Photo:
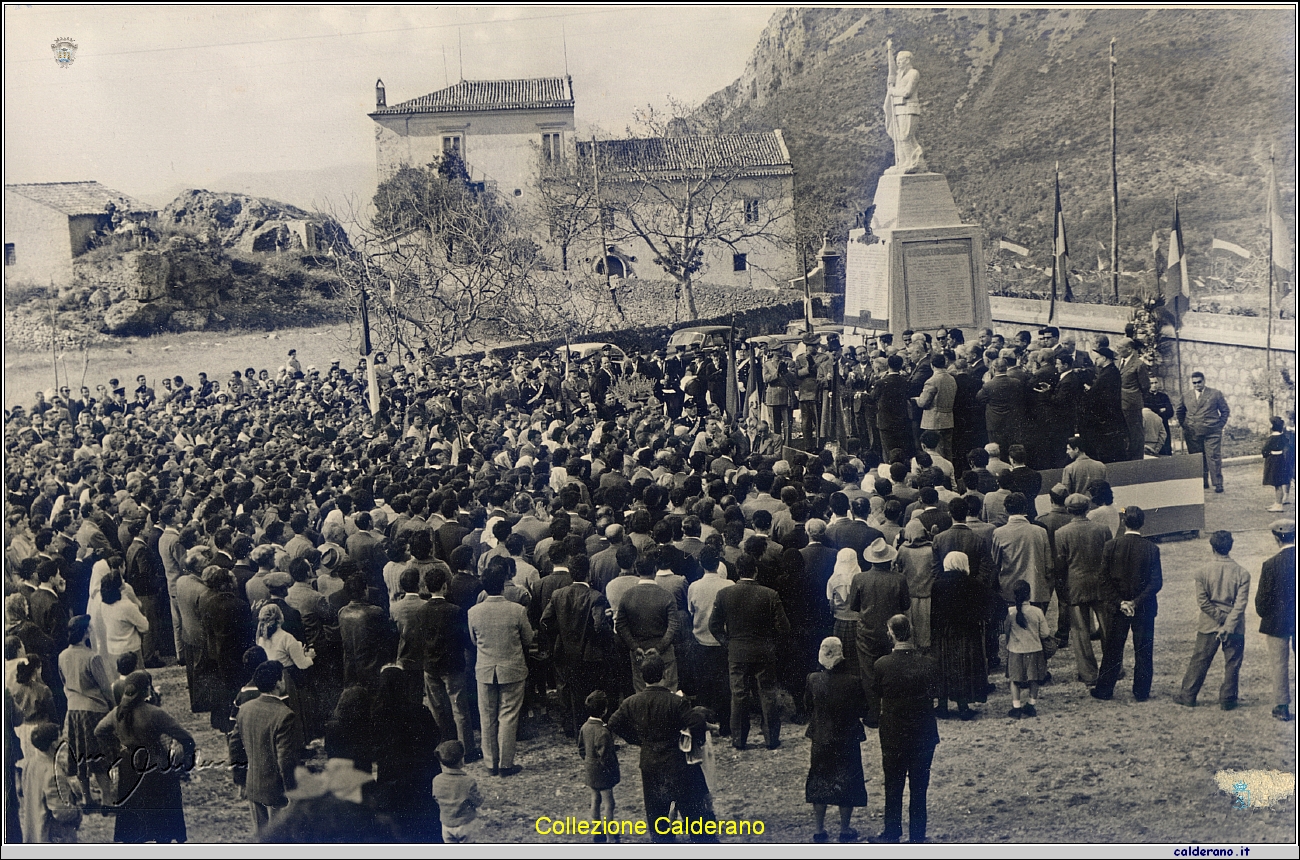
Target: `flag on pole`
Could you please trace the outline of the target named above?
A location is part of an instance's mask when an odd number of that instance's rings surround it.
[[[372,350],[369,321],[367,293],[363,286],[360,292],[360,312],[362,331],[362,342],[360,348],[360,352],[362,356],[369,356]]]
[[[1288,231],[1280,211],[1278,189],[1275,168],[1271,162],[1268,195],[1268,213],[1272,252],[1272,266],[1290,274],[1293,270],[1293,265]],[[1284,298],[1287,294],[1286,279],[1278,278],[1279,291]]]
[[[761,368],[761,362],[758,354],[753,344],[747,344],[747,367],[745,405],[744,417],[747,421],[751,416],[756,416],[760,414],[762,398],[760,394]]]
[[[1054,322],[1058,289],[1063,299],[1068,302],[1073,300],[1068,278],[1068,247],[1061,203],[1058,165],[1055,177],[1055,213],[1053,229],[1053,253],[1054,261],[1051,282],[1051,292],[1048,322]]]
[[[740,407],[738,384],[738,372],[735,343],[734,317],[733,324],[729,332],[728,339],[727,374],[725,382],[725,409],[729,421],[732,425],[739,419]]]
[[[1227,241],[1214,238],[1212,241],[1212,251],[1225,251],[1231,253],[1248,260],[1252,257],[1252,253],[1248,250],[1241,246]]]
[[[1165,304],[1174,317],[1176,326],[1180,325],[1182,313],[1188,308],[1190,297],[1190,285],[1185,256],[1185,244],[1183,239],[1176,193],[1174,204],[1174,217],[1170,235],[1169,250],[1167,254]]]

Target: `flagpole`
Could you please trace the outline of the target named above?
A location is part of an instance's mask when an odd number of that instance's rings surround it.
[[[1273,274],[1274,260],[1274,226],[1275,214],[1273,210],[1276,184],[1274,147],[1270,145],[1270,186],[1268,192],[1269,245],[1267,266],[1268,276],[1268,320],[1266,338],[1266,363],[1267,395],[1270,416],[1274,414],[1275,404],[1271,357],[1271,339],[1273,328],[1273,302],[1274,280]]]
[[[1118,304],[1119,296],[1119,272],[1118,249],[1119,227],[1118,216],[1119,206],[1116,152],[1117,145],[1116,140],[1116,74],[1115,41],[1113,37],[1110,43],[1110,84],[1111,106],[1110,114],[1111,132],[1111,177],[1112,227],[1111,236],[1112,240],[1111,257],[1112,269],[1111,276],[1114,299]]]
[[[1175,214],[1173,236],[1171,243],[1176,242],[1179,260],[1179,272],[1180,282],[1173,297],[1174,306],[1173,313],[1175,333],[1176,363],[1180,401],[1182,401],[1184,392],[1183,375],[1181,359],[1181,341],[1180,334],[1183,309],[1181,305],[1182,290],[1181,283],[1186,273],[1186,253],[1182,242],[1181,225],[1178,210],[1178,192],[1175,188],[1174,210]],[[1166,284],[1170,276],[1170,263],[1167,258],[1166,265]],[[1184,449],[1186,446],[1186,438],[1184,433]]]

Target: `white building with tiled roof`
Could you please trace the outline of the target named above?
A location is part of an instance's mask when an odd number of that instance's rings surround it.
[[[500,195],[521,198],[530,194],[536,177],[539,158],[561,158],[571,145],[574,131],[574,102],[571,77],[489,81],[462,81],[437,91],[389,106],[382,80],[376,84],[376,109],[368,115],[376,124],[376,149],[378,173],[381,183],[403,166],[421,167],[438,161],[444,151],[459,151],[474,181],[493,185]]]
[[[573,79],[565,77],[491,81],[466,81],[389,106],[383,81],[376,82],[376,109],[368,115],[376,123],[376,152],[379,181],[383,182],[403,167],[421,167],[438,162],[445,151],[459,152],[473,180],[494,188],[499,195],[526,207],[536,202],[537,177],[571,159],[577,164],[590,164],[592,144],[575,140]],[[789,243],[741,240],[735,247],[712,247],[701,275],[706,281],[776,287],[797,274],[793,248],[793,168],[782,133],[775,132],[601,141],[598,145],[602,172],[609,170],[612,195],[640,177],[698,176],[702,170],[727,175],[727,202],[713,205],[732,209],[741,221],[784,212],[778,227],[791,237]],[[656,255],[642,243],[621,243],[602,264],[598,239],[589,264],[625,276],[662,277],[651,261]],[[537,240],[549,241],[541,230]]]
[[[715,240],[702,244],[703,261],[696,280],[712,283],[771,288],[786,287],[788,279],[798,275],[794,238],[793,165],[780,129],[767,132],[621,139],[595,142],[607,215],[607,235],[617,238],[617,254],[605,259],[614,274],[631,264],[632,274],[642,277],[660,276],[652,262],[660,253],[646,239],[661,243],[673,242],[682,218],[689,213],[694,234],[715,236]],[[574,161],[583,166],[592,162],[592,142],[577,142]]]
[[[4,185],[4,269],[6,282],[61,285],[70,282],[72,274],[72,259],[89,249],[93,236],[111,231],[112,211],[118,211],[124,216],[149,217],[157,213],[155,208],[93,181]]]

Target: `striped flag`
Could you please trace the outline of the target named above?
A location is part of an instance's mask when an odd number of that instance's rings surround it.
[[[1214,238],[1212,241],[1212,251],[1225,251],[1231,253],[1248,260],[1252,257],[1252,253],[1248,250],[1241,246],[1227,241]]]
[[[1275,168],[1271,161],[1268,194],[1268,214],[1273,266],[1290,274],[1293,270],[1293,265],[1288,231],[1280,211],[1278,189]],[[1286,279],[1278,278],[1280,294],[1285,297],[1289,291],[1286,286]]]
[[[1055,213],[1053,229],[1053,251],[1054,263],[1052,273],[1048,323],[1054,321],[1058,289],[1064,301],[1069,302],[1073,300],[1068,278],[1068,247],[1061,203],[1058,165],[1055,177]]]
[[[1170,237],[1166,268],[1166,283],[1165,300],[1166,306],[1172,313],[1176,322],[1176,326],[1181,324],[1181,316],[1188,306],[1190,297],[1190,287],[1185,255],[1185,249],[1176,194],[1174,204],[1174,217]]]

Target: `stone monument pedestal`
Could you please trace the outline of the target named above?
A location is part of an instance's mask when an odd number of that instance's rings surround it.
[[[900,335],[904,330],[933,331],[943,327],[978,328],[991,325],[980,226],[962,222],[946,177],[937,173],[883,174],[878,182],[871,228],[851,231],[848,243],[844,324]]]

